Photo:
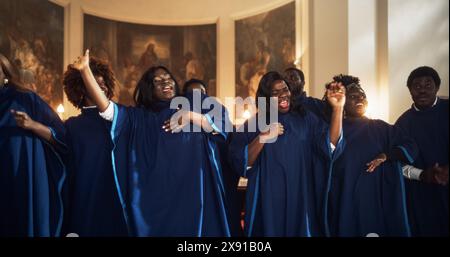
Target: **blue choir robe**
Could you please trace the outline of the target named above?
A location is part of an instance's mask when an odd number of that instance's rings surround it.
[[[162,128],[164,121],[168,120],[177,111],[169,108],[170,102],[159,102],[153,108],[157,110],[153,112],[139,108],[125,108],[121,106],[115,105],[115,115],[111,128],[111,133],[114,144],[113,149],[113,167],[120,199],[128,228],[132,235],[141,236],[230,236],[230,232],[226,208],[224,183],[221,173],[217,147],[212,142],[218,138],[226,138],[226,133],[183,132],[175,133],[165,132]]]
[[[3,152],[0,156],[0,203],[2,207],[0,214],[0,236],[60,236],[64,213],[62,198],[63,185],[66,174],[62,158],[66,148],[63,141],[65,132],[63,124],[59,118],[45,102],[34,93],[30,92],[21,92],[12,87],[2,87],[0,91],[0,148]],[[17,126],[14,117],[10,112],[11,109],[25,112],[33,119],[50,128],[56,145],[51,145],[31,132]]]
[[[392,148],[397,147],[401,149],[405,157],[412,163],[417,153],[417,148],[414,142],[405,135],[402,130],[379,120],[362,118],[358,119],[344,119],[343,130],[346,142],[345,150],[338,159],[334,162],[329,174],[329,182],[327,190],[328,201],[326,216],[328,223],[328,236],[365,236],[372,232],[380,236],[410,236],[409,225],[406,210],[405,192],[400,162],[387,161],[379,166],[371,173],[367,172],[367,164],[381,153],[389,153]]]
[[[285,114],[279,114],[278,121],[284,126],[285,132],[273,143],[266,143],[252,167],[248,168],[248,145],[259,135],[260,131],[248,132],[249,120],[244,123],[244,133],[241,128],[233,134],[230,148],[229,157],[235,171],[241,175],[248,178],[248,182],[245,203],[245,222],[244,231],[246,236],[320,236],[324,234],[323,230],[320,226],[320,207],[323,203],[324,195],[314,193],[325,188],[324,181],[320,183],[314,180],[315,173],[331,164],[333,160],[339,156],[344,146],[343,138],[340,139],[333,153],[330,144],[328,126],[309,111],[303,116],[294,112]]]
[[[401,127],[414,139],[417,144],[419,149],[419,153],[413,166],[424,170],[431,167],[436,163],[442,166],[449,165],[449,100],[439,99],[437,104],[430,109],[423,111],[417,111],[413,108],[408,110],[397,120],[396,124]],[[406,179],[406,186],[408,210],[413,236],[449,236],[449,186],[445,186],[430,184],[426,184],[422,182]]]
[[[209,144],[216,157],[219,161],[220,165],[217,165],[217,169],[223,180],[223,184],[225,195],[225,204],[231,236],[242,236],[243,234],[240,220],[241,218],[242,202],[241,195],[238,191],[238,184],[240,177],[237,173],[232,170],[230,163],[228,159],[229,143],[231,139],[231,133],[224,133],[223,136],[210,137]],[[209,113],[212,109],[213,105],[209,106],[205,103],[205,99],[209,98],[209,104],[213,104],[221,107],[220,116],[207,116],[211,118],[210,123],[225,126],[217,130],[233,131],[234,127],[229,118],[228,112],[225,106],[224,106],[214,97],[210,97],[208,95],[201,93],[198,89],[197,93],[203,105],[201,110],[195,110],[191,105],[191,111],[200,112],[203,114]],[[190,102],[193,102],[195,91],[192,91],[184,95]]]
[[[231,139],[233,133],[228,133],[228,137],[226,141],[222,142],[217,142],[217,145],[222,172],[225,190],[225,196],[229,222],[231,237],[239,237],[243,236],[243,231],[241,225],[241,214],[243,207],[243,202],[244,198],[242,194],[238,189],[238,184],[240,179],[240,175],[234,171],[230,162],[228,158],[229,146]]]
[[[80,115],[69,119],[65,122],[67,143],[69,151],[69,160],[67,165],[68,175],[68,194],[65,226],[64,233],[75,233],[82,237],[85,236],[127,236],[127,230],[114,179],[111,159],[112,143],[110,133],[111,122],[109,122],[100,117],[97,107],[88,109],[83,109]]]
[[[232,133],[226,133],[226,139],[223,137],[212,137],[210,143],[220,162],[218,168],[223,178],[224,189],[225,193],[225,202],[230,230],[231,237],[239,236],[243,236],[243,233],[241,225],[241,213],[243,205],[243,199],[242,195],[238,190],[238,185],[240,177],[238,173],[234,172],[228,158],[229,145]],[[225,106],[218,102],[215,97],[210,97],[210,101],[218,106],[221,106],[221,115],[219,120],[215,120],[213,115],[211,119],[212,123],[216,124],[227,125],[228,130],[232,131],[235,129],[229,118],[228,112]],[[185,95],[190,102],[192,102],[193,94],[193,91]],[[212,108],[202,108],[201,113],[205,114],[212,110]],[[202,104],[207,96],[209,95],[201,94]],[[223,131],[226,128],[222,128]]]

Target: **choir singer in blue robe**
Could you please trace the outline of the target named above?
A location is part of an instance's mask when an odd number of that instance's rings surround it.
[[[0,54],[0,147],[2,151],[0,158],[0,203],[2,207],[0,214],[0,236],[28,236],[51,237],[60,235],[64,214],[62,198],[63,186],[66,174],[64,165],[62,161],[62,156],[66,151],[66,147],[63,141],[65,132],[63,124],[58,116],[39,96],[27,89],[21,84],[18,71],[4,55]]]
[[[270,116],[269,108],[262,113],[259,107],[258,114],[248,120],[233,134],[229,150],[230,160],[235,171],[248,179],[246,198],[245,223],[245,236],[305,237],[323,235],[319,223],[318,217],[320,210],[316,208],[323,200],[321,195],[316,195],[312,182],[314,173],[325,168],[341,154],[343,146],[342,133],[341,129],[343,108],[345,101],[344,87],[336,83],[327,92],[328,100],[333,108],[331,123],[329,127],[312,113],[304,109],[298,104],[294,104],[293,98],[286,82],[278,72],[269,72],[262,77],[257,92],[257,104],[264,100],[269,107],[270,98],[276,98],[278,120],[252,130],[250,125],[262,115]]]
[[[65,122],[66,132],[66,140],[69,150],[67,166],[69,176],[66,190],[67,194],[64,233],[75,233],[81,237],[92,236],[126,236],[128,233],[114,180],[114,176],[111,158],[112,144],[110,134],[111,122],[107,121],[100,117],[98,109],[88,95],[80,72],[69,65],[63,77],[64,90],[69,101],[77,108],[81,110],[81,114],[70,118]],[[116,82],[114,75],[109,65],[91,56],[90,66],[96,80],[109,100],[113,95]]]
[[[171,108],[171,102],[178,94],[178,86],[173,76],[165,67],[152,67],[144,73],[136,88],[135,94],[136,108],[126,108],[108,101],[95,79],[88,65],[89,54],[86,50],[86,54],[78,59],[72,66],[80,70],[89,94],[98,107],[105,119],[112,121],[111,134],[113,142],[112,161],[116,184],[126,223],[131,231],[131,235],[142,236],[231,236],[227,216],[223,180],[220,171],[217,150],[211,147],[211,141],[218,137],[226,137],[220,118],[214,121],[200,110],[191,110]],[[200,132],[185,132],[181,130],[186,126],[195,128]],[[176,113],[178,118],[172,118]],[[193,101],[185,98],[188,102]]]
[[[449,233],[449,189],[448,185],[449,163],[449,100],[437,97],[441,82],[439,75],[436,70],[430,67],[422,66],[412,71],[407,80],[407,86],[414,102],[411,108],[401,115],[396,124],[405,130],[416,142],[420,151],[413,165],[407,165],[403,167],[406,178],[406,186],[408,210],[413,236],[442,236],[447,237]]]
[[[417,150],[416,144],[399,128],[391,125],[381,120],[371,119],[364,116],[368,103],[365,92],[360,85],[359,78],[347,75],[340,75],[333,78],[334,82],[340,82],[346,86],[346,102],[344,112],[343,130],[346,142],[345,149],[339,158],[334,162],[327,179],[325,215],[325,227],[328,236],[334,236],[357,237],[370,235],[387,236],[410,236],[410,231],[406,209],[405,192],[401,163],[413,163]]]

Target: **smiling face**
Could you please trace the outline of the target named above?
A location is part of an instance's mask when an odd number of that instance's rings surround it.
[[[354,87],[347,89],[346,95],[345,112],[346,116],[356,118],[363,117],[366,111],[368,103],[366,96],[363,90],[357,87]]]
[[[409,89],[413,100],[416,107],[420,109],[426,109],[431,107],[436,99],[436,96],[439,89],[436,85],[432,77],[430,76],[424,76],[422,77],[418,77],[413,80]]]
[[[167,101],[171,100],[175,95],[175,82],[174,80],[168,72],[163,69],[159,69],[155,71],[155,76],[153,80],[154,87],[153,89],[153,93],[154,95],[158,100]]]
[[[291,94],[289,89],[285,81],[281,80],[277,80],[272,84],[271,91],[271,97],[277,97],[278,99],[278,108],[279,112],[284,113],[285,113],[289,112],[290,106]]]

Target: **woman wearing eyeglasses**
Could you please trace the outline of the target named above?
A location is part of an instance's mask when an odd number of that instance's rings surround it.
[[[121,202],[127,224],[132,234],[138,236],[230,236],[224,197],[225,195],[217,152],[212,145],[214,140],[224,140],[226,135],[221,126],[216,126],[220,119],[213,123],[208,115],[192,111],[179,111],[170,108],[171,100],[179,94],[179,89],[175,79],[167,68],[160,66],[150,68],[144,73],[137,86],[135,93],[136,108],[126,108],[110,102],[104,95],[92,74],[88,64],[89,53],[87,50],[85,55],[79,58],[72,66],[80,71],[87,87],[88,93],[97,105],[103,118],[112,121],[111,134],[114,144],[112,155],[114,172]],[[178,132],[186,126],[196,127],[199,132]],[[170,119],[176,112],[181,119]]]

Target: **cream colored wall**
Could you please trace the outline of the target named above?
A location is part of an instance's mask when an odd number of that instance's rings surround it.
[[[432,0],[428,1],[416,0],[349,0],[349,29],[349,73],[360,77],[369,99],[369,117],[378,118],[394,123],[401,114],[410,107],[412,102],[406,85],[406,81],[409,74],[416,67],[426,65],[434,67],[440,74],[442,83],[439,95],[448,97],[449,91],[448,83],[449,47],[449,13],[447,0]]]
[[[310,87],[309,94],[318,98],[322,98],[324,91],[324,85],[331,80],[334,75],[348,72],[348,0],[315,0],[309,2],[311,6],[309,10],[310,35],[309,42],[310,62],[309,79]]]
[[[349,14],[348,24],[349,32],[348,36],[349,48],[349,74],[360,78],[363,87],[368,98],[369,105],[366,115],[371,118],[376,118],[386,120],[389,118],[389,108],[388,101],[381,101],[389,97],[387,88],[388,82],[388,63],[387,40],[387,0],[349,0]]]
[[[389,13],[388,17],[389,21],[389,76],[390,113],[389,120],[393,122],[407,109],[411,106],[412,101],[406,86],[406,81],[410,72],[417,67],[425,65],[433,67],[438,71],[442,80],[439,95],[448,97],[449,93],[449,0],[389,0]]]
[[[348,0],[349,4],[348,9],[351,14],[348,19],[349,32],[348,36],[349,40],[349,73],[360,78],[366,92],[371,97],[371,91],[375,91],[376,83],[376,37],[375,33],[376,23],[376,0]]]

